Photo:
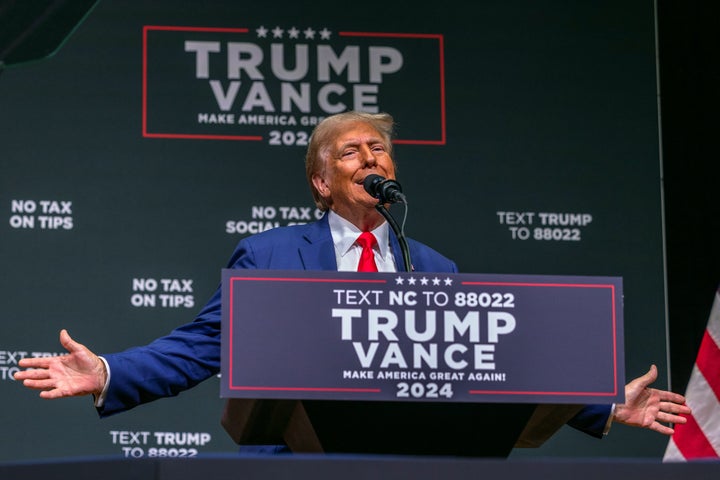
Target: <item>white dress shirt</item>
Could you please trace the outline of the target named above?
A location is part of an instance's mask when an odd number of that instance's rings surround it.
[[[362,247],[355,242],[362,232],[354,225],[333,211],[328,211],[328,220],[333,240],[338,269],[338,271],[357,271]],[[387,222],[384,223],[372,231],[377,240],[377,244],[373,249],[375,261],[379,272],[397,272],[394,256],[389,241],[389,226]]]

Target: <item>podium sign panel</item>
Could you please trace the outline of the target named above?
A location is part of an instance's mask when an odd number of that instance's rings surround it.
[[[624,402],[622,279],[614,277],[583,277],[426,273],[378,273],[241,270],[223,270],[222,378],[221,396],[228,398],[428,402],[594,404]]]

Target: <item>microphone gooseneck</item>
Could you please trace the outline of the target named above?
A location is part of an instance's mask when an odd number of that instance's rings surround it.
[[[375,206],[376,210],[386,219],[396,236],[399,243],[403,259],[403,264],[405,272],[411,272],[413,268],[410,256],[409,247],[402,228],[398,224],[385,206],[385,204],[400,203],[405,204],[405,212],[407,215],[407,202],[400,185],[397,181],[388,179],[376,174],[370,174],[364,179],[363,184],[364,188],[369,195],[379,200]]]

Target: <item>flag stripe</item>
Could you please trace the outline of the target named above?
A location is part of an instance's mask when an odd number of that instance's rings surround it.
[[[679,424],[675,426],[675,431],[672,438],[678,449],[686,459],[699,458],[710,458],[717,457],[717,454],[708,441],[694,417],[691,415],[687,417],[688,422],[685,424]]]
[[[696,459],[716,459],[720,457],[720,288],[716,293],[708,321],[685,395],[688,405],[693,413],[686,416],[688,423],[674,425],[674,434],[669,440],[663,461],[680,461]]]
[[[716,294],[714,302],[713,307],[710,314],[706,329],[713,339],[716,344],[720,344],[720,288]]]
[[[665,462],[682,462],[686,460],[681,453],[674,442],[672,436],[668,443],[668,444],[663,460]]]
[[[692,409],[692,414],[708,441],[714,448],[716,452],[720,453],[720,404],[717,400],[699,369],[695,366],[692,373],[686,397],[688,406]]]
[[[709,386],[715,394],[716,400],[720,398],[720,349],[706,329],[702,340],[696,363],[700,371],[701,371]]]

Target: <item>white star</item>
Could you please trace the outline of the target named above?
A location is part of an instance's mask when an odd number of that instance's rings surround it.
[[[452,285],[453,281],[451,278],[447,277],[446,277],[444,281],[445,285],[448,286]]]
[[[409,277],[411,278],[408,278],[408,284],[411,285],[415,285],[416,281],[417,280],[413,277]]]
[[[300,32],[297,28],[293,26],[288,31],[289,38],[293,39],[297,39],[299,36],[299,32]]]
[[[266,38],[268,30],[263,26],[258,27],[256,30],[258,38]]]
[[[397,278],[396,276],[396,284],[398,285],[402,285],[404,283],[404,279],[402,277],[398,276]]]
[[[282,38],[284,32],[283,28],[282,30],[279,26],[277,26],[272,30],[273,34],[273,38]]]
[[[420,280],[421,284],[422,285],[426,285],[428,284],[428,280],[427,278],[423,276]]]
[[[320,31],[320,35],[322,40],[329,40],[331,36],[331,31],[330,31],[325,27]]]
[[[434,286],[440,285],[440,279],[436,277],[435,276],[432,280],[433,285],[436,285]]]
[[[316,31],[311,28],[306,28],[308,29],[305,29],[303,33],[304,33],[306,39],[314,39]]]

